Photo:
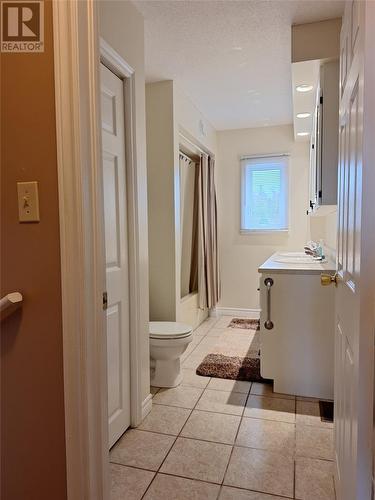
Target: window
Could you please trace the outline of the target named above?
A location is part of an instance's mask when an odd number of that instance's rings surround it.
[[[288,229],[288,156],[270,156],[268,157],[258,157],[245,158],[241,159],[242,177],[241,227],[241,231],[280,231]]]

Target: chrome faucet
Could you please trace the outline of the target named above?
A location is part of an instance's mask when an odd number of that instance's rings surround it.
[[[304,250],[306,255],[309,255],[313,257],[314,258],[320,258],[322,257],[320,247],[320,245],[313,241],[309,241],[305,247],[304,245]]]

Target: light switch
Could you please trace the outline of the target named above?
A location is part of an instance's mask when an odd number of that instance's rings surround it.
[[[17,185],[18,196],[19,218],[20,222],[40,222],[39,209],[38,184],[37,180],[31,182],[18,182]]]

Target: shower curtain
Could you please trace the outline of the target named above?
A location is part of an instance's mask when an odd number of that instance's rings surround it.
[[[180,153],[180,162],[179,166],[180,176],[180,211],[181,233],[181,299],[182,298],[198,289],[190,289],[191,278],[191,264],[193,260],[192,254],[193,248],[192,244],[194,228],[194,208],[195,186],[195,174],[196,164],[185,155]]]
[[[202,155],[200,163],[197,167],[195,181],[194,214],[193,242],[190,284],[190,288],[194,289],[198,288],[199,304],[200,309],[209,309],[215,307],[220,297],[220,285],[218,255],[217,232],[217,212],[214,159],[206,155]]]

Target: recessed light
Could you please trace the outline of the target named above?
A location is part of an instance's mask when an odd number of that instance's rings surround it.
[[[301,136],[300,137],[311,135],[310,134],[309,132],[299,132],[298,131],[297,136]]]
[[[306,84],[301,84],[296,87],[296,90],[299,92],[308,92],[312,90],[314,86]]]
[[[307,112],[302,112],[304,113],[299,113],[295,116],[298,118],[306,118],[311,116],[311,113]]]

